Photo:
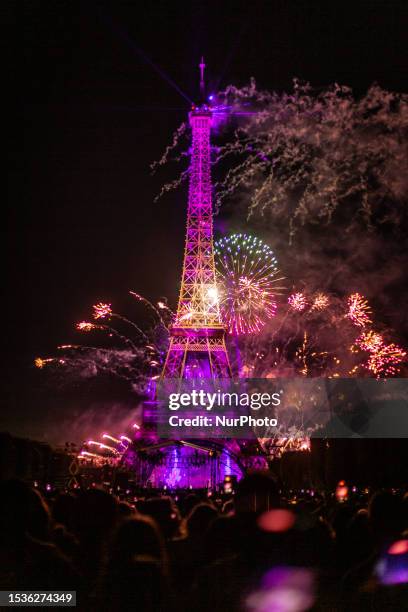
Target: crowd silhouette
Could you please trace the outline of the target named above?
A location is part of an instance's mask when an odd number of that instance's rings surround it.
[[[337,498],[333,491],[282,491],[267,473],[254,473],[241,479],[233,496],[211,495],[204,491],[178,491],[168,496],[146,491],[129,499],[120,499],[105,490],[95,487],[67,492],[40,492],[22,481],[10,480],[0,484],[0,590],[68,590],[77,592],[77,609],[92,611],[235,612],[301,612],[305,610],[408,610],[408,494],[401,490],[354,491]]]

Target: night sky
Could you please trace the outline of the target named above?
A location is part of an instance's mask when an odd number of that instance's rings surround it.
[[[5,385],[0,429],[40,438],[37,414],[58,420],[59,409],[69,420],[73,402],[78,412],[94,392],[101,402],[110,393],[92,388],[80,401],[42,388],[45,379],[32,367],[34,357],[53,353],[57,344],[79,341],[73,323],[89,317],[89,309],[98,299],[114,303],[116,310],[132,314],[127,292],[131,288],[155,300],[164,294],[175,305],[181,269],[186,207],[185,189],[153,202],[162,184],[178,172],[172,166],[151,177],[149,164],[160,157],[175,128],[185,119],[189,103],[152,67],[151,61],[191,99],[196,96],[199,55],[205,54],[210,83],[221,88],[230,83],[244,85],[253,75],[261,87],[288,91],[295,76],[322,87],[336,81],[351,86],[358,95],[376,81],[388,90],[407,91],[408,56],[406,46],[408,13],[406,1],[327,2],[262,1],[172,2],[166,1],[97,3],[58,1],[24,2],[8,14],[13,50],[17,44],[23,60],[21,67],[11,51],[12,90],[18,81],[16,134],[11,147],[10,202],[7,208],[5,298],[8,309],[3,322],[6,347],[3,353]],[[129,403],[124,389],[117,389],[118,397]],[[22,126],[23,139],[16,137]]]

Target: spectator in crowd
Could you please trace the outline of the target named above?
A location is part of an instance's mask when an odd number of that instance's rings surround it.
[[[16,480],[11,480],[0,485],[0,580],[1,590],[51,590],[81,590],[82,585],[79,574],[75,570],[71,563],[51,541],[51,518],[49,508],[39,493],[24,483]]]

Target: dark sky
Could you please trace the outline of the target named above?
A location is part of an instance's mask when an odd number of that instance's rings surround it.
[[[188,103],[148,64],[151,60],[191,98],[196,94],[197,66],[201,53],[205,55],[210,79],[221,87],[231,83],[242,85],[254,75],[261,87],[288,90],[295,76],[322,87],[335,81],[352,86],[357,93],[364,92],[373,81],[393,90],[406,90],[407,58],[407,4],[403,1],[308,2],[239,0],[210,2],[156,1],[75,2],[59,0],[21,3],[9,12],[12,88],[18,87],[16,128],[23,128],[23,139],[14,138],[11,150],[10,204],[7,208],[5,298],[9,311],[4,320],[6,347],[3,353],[6,388],[1,428],[14,428],[17,421],[29,422],[37,407],[32,407],[33,357],[53,352],[57,344],[76,341],[73,323],[88,316],[89,306],[101,298],[130,313],[126,291],[132,288],[154,299],[164,294],[175,303],[181,266],[186,206],[186,193],[182,190],[154,204],[153,200],[163,182],[177,170],[173,167],[152,178],[148,165],[159,157],[188,110]],[[18,66],[16,48],[24,61]]]

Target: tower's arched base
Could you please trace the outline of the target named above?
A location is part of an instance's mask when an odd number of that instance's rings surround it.
[[[228,475],[233,476],[238,480],[244,475],[244,468],[239,458],[227,445],[217,441],[185,441],[164,440],[146,444],[135,443],[129,447],[123,459],[123,466],[132,471],[136,482],[140,487],[165,488],[204,488],[215,489],[224,479]]]

